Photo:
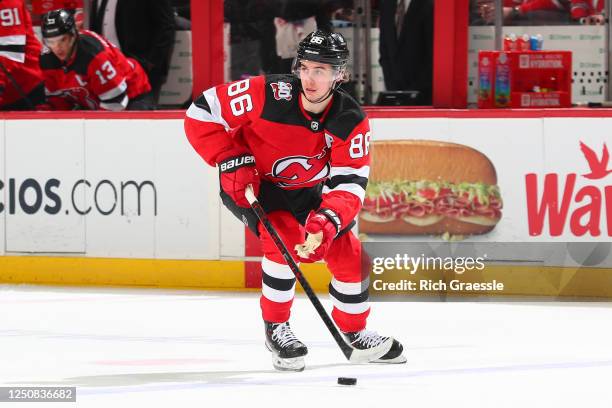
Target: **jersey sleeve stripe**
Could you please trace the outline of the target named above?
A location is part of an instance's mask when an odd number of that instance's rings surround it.
[[[0,36],[0,45],[4,46],[11,45],[21,45],[25,46],[26,44],[26,35],[9,35],[7,36]]]
[[[368,178],[354,175],[342,175],[340,176],[335,176],[328,179],[325,183],[330,189],[334,189],[338,186],[344,184],[356,184],[365,190],[368,182]]]
[[[363,166],[359,168],[347,167],[332,167],[330,171],[330,176],[326,181],[323,189],[323,193],[328,193],[334,191],[347,191],[359,197],[360,201],[363,202],[367,185],[370,168],[369,166]]]
[[[221,114],[221,107],[214,88],[210,88],[203,93],[205,99],[210,110],[210,112],[198,106],[193,102],[186,113],[187,116],[193,119],[205,122],[210,122],[222,125],[226,128],[230,127]]]
[[[126,91],[127,89],[127,84],[125,80],[123,80],[119,85],[114,88],[99,95],[99,99],[102,101],[107,101],[112,99],[120,95]]]
[[[119,102],[107,103],[109,102],[100,102],[100,107],[103,109],[111,111],[119,111],[124,110],[127,106],[129,99],[127,95],[124,95],[123,99]]]
[[[0,51],[10,52],[17,53],[25,53],[25,45],[8,45],[0,44]]]
[[[364,199],[365,195],[365,189],[358,184],[345,184],[340,184],[332,189],[326,185],[323,187],[322,194],[327,194],[332,192],[341,191],[348,192],[358,197],[362,203]]]
[[[10,60],[22,63],[25,61],[25,48],[23,52],[17,52],[4,50],[0,48],[0,57],[4,57]]]
[[[330,177],[338,176],[343,175],[355,175],[368,178],[370,170],[370,166],[363,166],[359,168],[347,167],[332,167],[330,171]]]
[[[117,103],[121,103],[127,94],[127,92],[124,92],[113,98],[104,100],[100,102],[107,104]]]

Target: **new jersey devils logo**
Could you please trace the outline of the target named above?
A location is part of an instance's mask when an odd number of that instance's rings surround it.
[[[48,96],[54,96],[64,98],[70,100],[77,105],[83,108],[94,110],[98,109],[98,104],[91,96],[89,92],[86,88],[80,87],[75,87],[71,88],[66,88],[62,89],[52,92],[48,93]]]
[[[286,99],[284,100],[290,101],[292,98],[291,90],[292,92],[292,86],[290,83],[279,81],[280,82],[271,83],[270,85],[272,88],[274,94],[274,98],[277,100]]]
[[[277,160],[272,167],[272,171],[266,175],[270,177],[280,186],[296,186],[309,183],[318,180],[324,179],[330,174],[330,167],[327,156],[328,147],[323,147],[322,152],[315,156],[290,156]]]

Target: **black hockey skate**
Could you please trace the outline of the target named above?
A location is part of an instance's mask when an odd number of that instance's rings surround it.
[[[272,359],[273,365],[277,370],[286,371],[303,371],[305,367],[304,357],[308,352],[307,347],[295,337],[288,322],[280,323],[276,323],[264,322],[265,326],[266,340],[265,344],[268,350],[272,352]]]
[[[343,333],[348,342],[355,348],[360,350],[369,349],[376,347],[390,339],[389,337],[382,336],[375,332],[363,329],[362,331],[349,333]],[[398,364],[406,363],[406,358],[402,355],[403,349],[402,344],[391,337],[392,343],[391,348],[381,357],[370,361],[370,363],[375,363]]]

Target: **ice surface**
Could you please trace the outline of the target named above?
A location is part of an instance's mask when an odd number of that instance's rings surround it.
[[[368,328],[395,337],[404,343],[407,365],[349,365],[306,298],[299,295],[294,303],[291,321],[295,334],[310,347],[304,373],[276,372],[263,342],[263,330],[257,293],[208,292],[143,289],[98,289],[0,285],[0,385],[5,386],[77,386],[77,403],[55,404],[50,406],[119,407],[241,407],[422,407],[612,407],[612,304],[594,303],[407,302],[373,304]],[[339,377],[357,377],[357,386],[339,386],[335,380]],[[326,295],[322,303],[331,308]],[[0,402],[0,408],[12,405]]]

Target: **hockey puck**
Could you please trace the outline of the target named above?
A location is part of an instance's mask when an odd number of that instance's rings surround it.
[[[357,383],[357,379],[356,378],[344,377],[338,377],[337,382],[338,384],[343,385],[354,385]]]

